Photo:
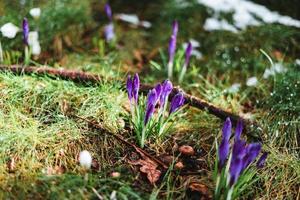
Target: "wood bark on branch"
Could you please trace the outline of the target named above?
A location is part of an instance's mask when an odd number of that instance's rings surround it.
[[[10,72],[18,75],[27,74],[34,74],[51,76],[58,77],[65,80],[70,80],[78,83],[98,83],[102,81],[103,77],[99,75],[76,70],[70,70],[61,68],[57,69],[44,66],[45,67],[38,67],[26,66],[26,67],[19,65],[12,65],[10,66],[0,65],[0,71],[6,72]],[[186,93],[182,89],[178,87],[174,87],[170,95],[170,99],[180,91],[184,93],[185,102],[191,106],[199,109],[204,110],[211,114],[215,115],[215,116],[224,120],[229,116],[235,124],[238,120],[242,120],[246,124],[251,125],[256,124],[250,120],[243,117],[230,112],[216,106],[204,100]],[[140,91],[144,93],[148,92],[153,86],[145,84],[140,84]]]

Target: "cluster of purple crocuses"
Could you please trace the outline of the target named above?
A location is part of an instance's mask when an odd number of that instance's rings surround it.
[[[175,58],[176,51],[177,35],[179,28],[178,22],[175,20],[172,25],[172,33],[169,42],[169,49],[168,47],[169,58],[167,66],[168,76],[169,79],[172,79],[173,75],[174,58]],[[178,79],[179,83],[182,82],[184,76],[188,67],[191,55],[193,49],[192,44],[193,43],[189,42],[186,49],[185,50],[185,60],[183,65]]]
[[[168,111],[167,110],[167,104],[168,100],[173,88],[171,81],[167,80],[158,84],[153,88],[149,92],[146,100],[144,104],[143,100],[139,100],[139,94],[140,82],[138,74],[135,74],[132,78],[128,75],[126,86],[131,109],[132,117],[132,122],[135,128],[135,131],[140,144],[143,147],[146,139],[149,135],[154,129],[158,136],[163,135],[166,125],[173,116],[184,104],[184,96],[182,92],[179,92],[173,97]],[[153,115],[155,114],[155,120]],[[168,114],[165,113],[168,112]]]
[[[239,178],[249,167],[256,159],[259,155],[262,147],[260,143],[253,143],[247,144],[245,140],[241,139],[241,134],[243,130],[243,124],[241,120],[237,122],[234,138],[234,142],[232,148],[230,142],[232,126],[230,118],[227,118],[224,124],[222,131],[222,140],[219,146],[218,153],[218,175],[216,189],[216,196],[221,191],[220,184],[223,182],[228,190],[226,199],[231,199],[233,189]],[[268,153],[264,152],[256,163],[256,168],[262,168],[264,165]],[[219,180],[221,179],[225,179],[225,181]],[[229,151],[231,147],[231,152]],[[226,165],[227,159],[228,161]]]

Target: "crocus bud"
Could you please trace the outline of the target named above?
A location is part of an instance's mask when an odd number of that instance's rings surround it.
[[[238,120],[235,133],[235,141],[239,140],[243,129],[243,121],[242,120]]]
[[[219,147],[218,153],[219,157],[219,161],[218,165],[219,171],[224,167],[226,159],[227,159],[229,152],[230,147],[230,143],[231,129],[232,127],[230,118],[227,118],[224,124],[222,131],[222,139],[221,143]]]
[[[246,154],[243,159],[243,169],[246,169],[256,158],[259,154],[261,150],[261,144],[259,143],[252,143],[248,145],[246,149]]]
[[[159,100],[161,96],[162,92],[162,85],[161,84],[157,84],[154,88],[156,91],[157,96],[157,100]]]
[[[79,162],[81,166],[87,168],[85,169],[90,169],[91,167],[92,161],[92,157],[90,153],[88,151],[84,150],[85,151],[81,151],[79,155]]]
[[[242,171],[243,163],[241,159],[235,159],[231,162],[229,171],[230,173],[230,179],[229,184],[231,188],[234,184],[235,184],[237,180],[240,175],[241,171]]]
[[[157,102],[158,97],[156,91],[156,89],[152,89],[148,94],[147,101],[147,109],[150,105],[154,105],[155,106]]]
[[[173,63],[176,49],[176,40],[177,40],[175,35],[172,35],[169,42],[169,63]]]
[[[136,73],[133,78],[133,97],[136,103],[138,103],[138,96],[140,84],[140,82],[138,74]]]
[[[266,153],[265,151],[257,162],[256,166],[258,167],[256,168],[263,168],[267,157],[268,155],[267,151]]]
[[[130,75],[129,74],[127,78],[126,87],[127,91],[129,100],[131,103],[132,98],[133,84],[133,82]]]
[[[13,24],[11,23],[7,23],[3,25],[0,29],[1,32],[3,36],[9,38],[9,39],[13,39],[16,35],[19,30],[19,28]]]
[[[178,29],[178,21],[176,20],[174,20],[172,24],[172,36],[173,34],[176,38],[177,37]]]
[[[151,118],[154,112],[155,107],[154,106],[153,104],[149,104],[149,106],[147,106],[145,117],[144,121],[144,125],[146,125]]]
[[[192,44],[193,43],[189,42],[185,52],[185,61],[184,65],[187,67],[189,64],[190,59],[193,47],[192,48]]]
[[[35,19],[38,19],[40,17],[41,13],[41,9],[39,8],[32,8],[29,12],[31,16]]]
[[[112,11],[110,6],[107,2],[105,5],[105,12],[110,21],[112,21]]]
[[[180,108],[184,103],[184,96],[182,92],[180,92],[174,96],[171,102],[170,110],[170,114],[174,112]]]
[[[107,24],[104,28],[105,41],[106,40],[108,42],[114,39],[115,35],[114,31],[114,27],[113,23],[111,23]]]
[[[162,92],[160,96],[160,103],[161,107],[163,107],[167,99],[173,88],[172,82],[168,80],[165,80],[162,84]]]
[[[29,31],[29,26],[28,21],[25,17],[23,20],[23,41],[25,45],[28,45],[28,41]]]

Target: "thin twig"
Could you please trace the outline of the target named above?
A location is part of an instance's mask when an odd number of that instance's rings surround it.
[[[95,74],[74,70],[62,69],[64,68],[58,69],[52,68],[44,66],[45,67],[38,67],[26,66],[26,67],[19,65],[12,65],[10,66],[0,65],[0,71],[11,72],[18,75],[25,74],[35,74],[53,76],[69,80],[76,82],[85,83],[98,83],[104,80],[102,76]],[[181,90],[184,94],[185,102],[191,106],[199,109],[204,110],[224,120],[229,116],[235,124],[238,120],[242,120],[246,124],[251,125],[256,124],[254,122],[241,116],[232,113],[216,106],[204,100],[186,93],[182,89],[178,87],[174,87],[170,96],[172,97],[176,95]],[[140,91],[144,93],[148,92],[153,86],[145,84],[141,84]],[[105,79],[106,81],[109,79]]]

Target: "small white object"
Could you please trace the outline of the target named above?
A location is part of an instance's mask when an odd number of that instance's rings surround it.
[[[266,79],[270,77],[270,76],[274,76],[277,73],[283,73],[287,71],[287,69],[281,64],[283,63],[274,63],[274,65],[269,68],[266,69],[263,75],[263,78]]]
[[[117,200],[117,192],[114,190],[113,190],[110,196],[110,200]]]
[[[90,169],[91,167],[92,161],[92,157],[90,153],[86,150],[82,151],[81,151],[79,155],[79,162],[81,166],[87,168],[85,169]]]
[[[41,52],[41,48],[38,38],[38,32],[36,31],[31,31],[30,33],[29,31],[28,42],[29,46],[30,44],[31,49],[31,53],[34,55],[39,55]]]
[[[139,17],[137,15],[133,14],[128,14],[120,13],[122,14],[118,14],[116,17],[121,20],[125,22],[127,22],[137,26],[139,25],[144,27],[146,28],[150,28],[152,24],[150,22],[146,21],[140,21]]]
[[[296,59],[295,62],[296,65],[300,66],[300,59]]]
[[[226,21],[222,19],[223,20],[218,20],[218,19],[211,17],[213,18],[210,18],[206,19],[204,26],[204,29],[208,31],[221,30],[225,30],[230,31],[235,33],[239,31],[234,27],[234,26],[230,24]]]
[[[19,28],[13,24],[11,23],[7,23],[3,25],[0,29],[1,32],[3,36],[8,38],[13,39],[16,35],[19,30]]]
[[[226,90],[230,93],[237,93],[239,90],[241,86],[241,84],[239,83],[234,83],[231,87]]]
[[[39,18],[41,13],[41,9],[39,8],[32,8],[29,12],[32,17],[36,19],[38,19]]]
[[[249,86],[256,86],[258,83],[258,81],[256,77],[251,77],[247,80],[246,85]]]

